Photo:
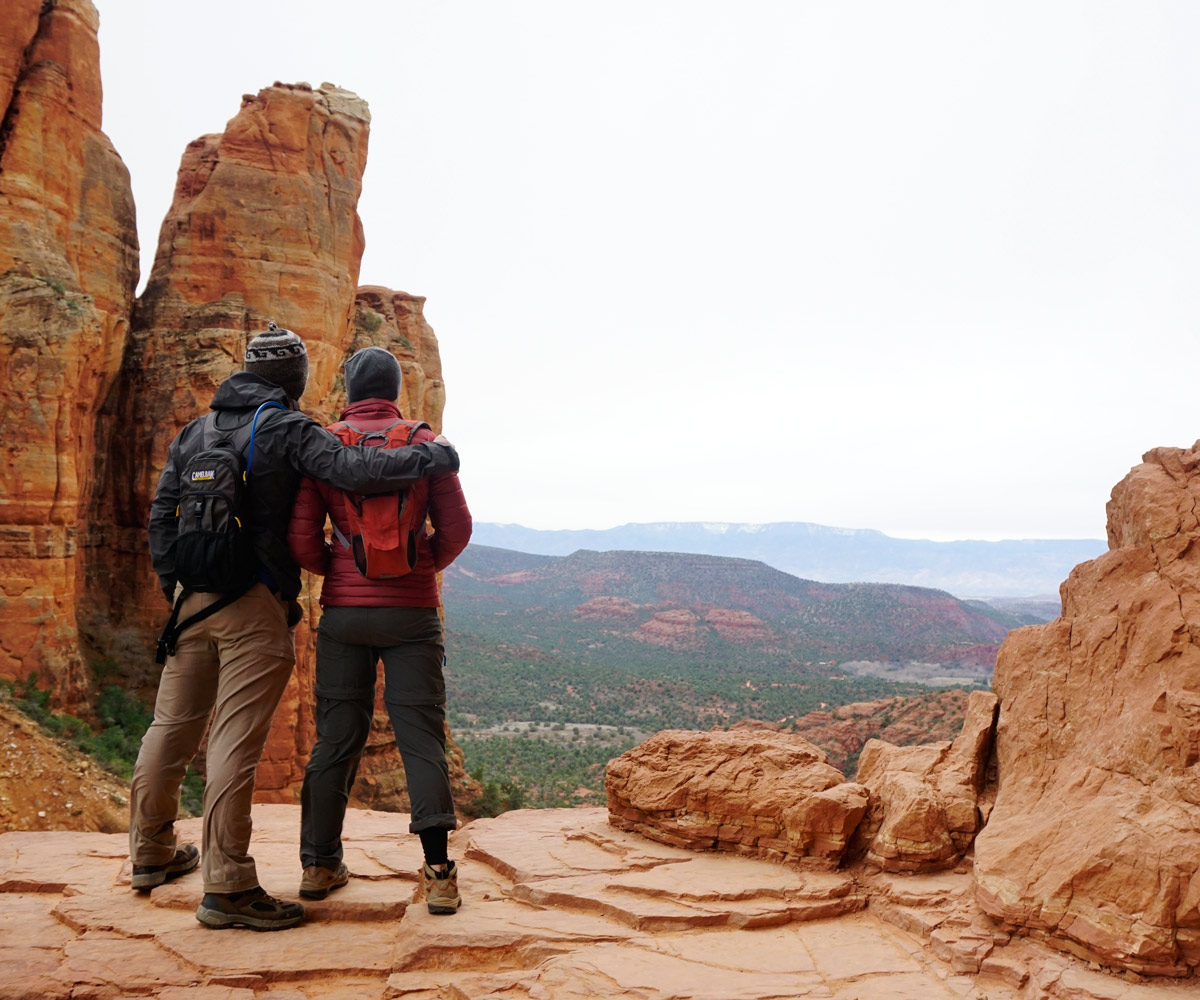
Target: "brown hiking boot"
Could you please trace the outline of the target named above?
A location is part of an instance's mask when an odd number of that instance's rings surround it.
[[[314,865],[304,868],[300,885],[299,893],[302,898],[314,900],[326,899],[330,891],[346,885],[350,874],[344,862],[339,864],[336,870]]]
[[[304,919],[305,911],[301,904],[281,901],[269,895],[260,887],[236,893],[206,893],[196,912],[197,919],[206,926],[217,929],[239,926],[268,931],[287,928],[298,924]]]
[[[136,864],[132,865],[131,887],[136,890],[147,890],[164,883],[169,880],[196,869],[200,859],[199,850],[191,843],[180,846],[176,851],[170,861],[163,865],[142,865]]]
[[[431,914],[454,914],[462,903],[457,884],[458,869],[456,862],[450,861],[443,872],[438,872],[427,863],[423,864],[420,875],[428,910]]]

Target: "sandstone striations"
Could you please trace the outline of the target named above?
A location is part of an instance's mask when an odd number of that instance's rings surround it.
[[[222,133],[200,137],[185,150],[146,291],[134,302],[138,271],[134,210],[127,171],[101,131],[97,12],[88,0],[13,0],[0,15],[0,93],[5,111],[0,130],[0,338],[8,374],[0,391],[0,426],[8,452],[0,482],[0,678],[38,674],[60,705],[85,710],[91,681],[83,666],[107,657],[116,662],[127,684],[152,697],[155,680],[150,651],[167,612],[149,564],[145,533],[148,507],[170,440],[185,422],[206,409],[214,388],[240,364],[246,340],[272,319],[304,336],[312,364],[305,404],[322,423],[335,417],[344,400],[340,370],[345,357],[367,343],[385,346],[402,359],[405,412],[440,429],[445,393],[436,339],[423,314],[423,299],[380,287],[356,288],[364,238],[357,208],[368,145],[369,113],[365,101],[333,85],[277,84],[247,97]],[[299,667],[275,724],[259,776],[265,795],[291,800],[311,741],[312,626],[317,614],[310,580],[308,618],[298,632]],[[371,803],[407,806],[399,760],[384,732],[377,733],[360,774],[361,799]],[[465,798],[472,784],[457,766],[456,779]]]
[[[1109,553],[1076,568],[1062,587],[1063,616],[1052,623],[1015,631],[1001,649],[993,686],[1001,701],[997,734],[998,788],[993,812],[976,845],[975,868],[981,905],[1006,926],[1024,929],[1116,967],[1154,974],[1183,975],[1200,967],[1200,527],[1196,513],[1200,492],[1200,444],[1190,449],[1156,448],[1114,489],[1108,508]]]
[[[887,872],[930,871],[952,867],[969,851],[981,824],[981,803],[992,740],[997,701],[991,693],[973,692],[961,734],[952,742],[900,747],[878,740],[869,740],[860,757],[855,780],[870,792],[870,805],[854,835],[854,849]]]
[[[735,730],[727,732],[662,731],[610,763],[605,781],[612,824],[620,829],[631,830],[678,847],[724,850],[824,867],[837,867],[868,802],[867,789],[845,781],[841,773],[828,764],[825,753],[800,736],[766,731]]]
[[[423,315],[421,298],[378,287],[355,289],[364,240],[356,209],[367,152],[369,113],[363,100],[334,86],[276,85],[246,98],[223,134],[198,138],[185,152],[147,288],[138,301],[120,375],[102,413],[102,427],[112,445],[100,458],[104,489],[95,510],[89,577],[92,598],[90,642],[128,662],[130,650],[145,649],[166,611],[149,564],[144,531],[146,513],[170,441],[186,421],[206,409],[214,389],[240,364],[246,341],[273,319],[303,335],[310,355],[310,378],[303,403],[320,422],[331,422],[345,403],[341,366],[350,353],[371,343],[392,350],[402,359],[406,413],[440,428],[445,395],[436,340]],[[311,720],[317,581],[308,581],[303,601],[307,614],[297,631],[297,669],[277,714],[258,774],[259,795],[268,800],[293,801],[314,736]],[[403,773],[381,712],[359,776],[360,797],[366,803],[407,807]],[[454,755],[456,782],[467,792],[459,753]]]
[[[153,270],[137,305],[119,376],[101,417],[108,449],[98,457],[102,482],[88,569],[99,648],[112,647],[115,638],[104,627],[143,638],[161,624],[163,605],[150,565],[144,530],[147,511],[170,440],[189,419],[207,409],[212,393],[225,377],[240,366],[246,342],[271,319],[303,335],[310,355],[310,378],[304,401],[319,410],[328,397],[351,338],[351,320],[363,238],[356,209],[365,164],[369,115],[364,102],[341,90],[277,85],[247,97],[223,134],[202,137],[189,145],[182,158],[172,204],[162,225]]]
[[[86,530],[93,490],[96,413],[119,368],[138,273],[135,215],[127,170],[101,130],[101,98],[96,10],[88,0],[9,0],[0,14],[0,265],[0,343],[6,372],[0,389],[0,433],[5,443],[5,459],[0,470],[0,677],[39,671],[61,702],[75,703],[85,683],[77,642],[76,608],[82,596],[83,574],[77,547]]]

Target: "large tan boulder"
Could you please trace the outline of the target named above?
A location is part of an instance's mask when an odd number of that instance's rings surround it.
[[[983,821],[979,805],[991,746],[997,699],[992,693],[979,691],[971,693],[962,732],[952,741],[902,747],[871,739],[861,754],[855,780],[870,791],[870,805],[854,836],[855,847],[870,862],[889,872],[933,871],[954,866],[968,852]]]
[[[1075,568],[1062,588],[1063,616],[1050,624],[1015,631],[1001,649],[993,684],[1001,702],[996,741],[999,785],[992,817],[976,842],[977,894],[982,907],[1008,928],[1022,928],[1113,967],[1154,974],[1183,975],[1200,967],[1200,647],[1200,444],[1190,449],[1156,448],[1114,488],[1108,507],[1109,553]]]
[[[6,452],[0,472],[0,678],[39,672],[60,700],[71,704],[88,681],[78,649],[76,611],[83,575],[78,553],[94,488],[93,458],[97,410],[118,370],[138,275],[138,244],[128,172],[101,129],[101,95],[96,10],[88,0],[7,0],[0,12],[0,230],[0,350],[5,372],[0,382],[0,432]]]
[[[698,732],[671,730],[659,733],[609,763],[606,783],[611,824],[681,848],[730,851],[821,867],[836,867],[867,805],[867,792],[862,786],[846,782],[820,749],[797,735],[755,730]]]

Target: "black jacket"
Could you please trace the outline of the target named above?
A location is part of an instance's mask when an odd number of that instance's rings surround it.
[[[250,479],[250,528],[258,561],[284,599],[294,599],[300,591],[300,570],[289,554],[287,531],[295,495],[302,475],[318,479],[343,489],[367,493],[400,489],[426,476],[457,472],[460,463],[453,447],[430,442],[396,450],[346,445],[308,416],[292,408],[284,389],[256,375],[239,370],[219,385],[211,404],[219,428],[228,429],[249,423],[260,404],[273,400],[289,408],[285,411],[274,407],[263,410],[258,420]],[[175,587],[175,548],[180,470],[201,446],[201,417],[186,424],[173,441],[150,509],[149,540],[153,565],[168,600],[172,600]]]

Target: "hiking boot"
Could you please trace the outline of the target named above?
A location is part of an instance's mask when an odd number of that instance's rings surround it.
[[[195,869],[199,863],[200,855],[197,848],[190,843],[183,845],[176,850],[170,861],[162,865],[142,865],[136,864],[132,865],[131,887],[136,890],[147,890],[164,883],[170,879],[180,876]]]
[[[438,872],[426,862],[420,873],[428,910],[432,914],[454,914],[462,903],[457,884],[458,869],[456,863],[450,861],[443,872]]]
[[[206,893],[196,912],[197,919],[206,926],[217,929],[238,926],[267,931],[288,928],[300,923],[304,919],[305,911],[301,904],[281,901],[269,895],[260,886],[238,893]]]
[[[320,900],[326,898],[330,891],[346,885],[350,874],[344,862],[339,864],[336,870],[314,865],[304,868],[300,885],[299,894],[303,899]]]

